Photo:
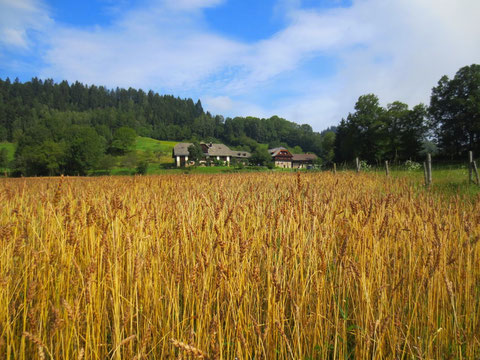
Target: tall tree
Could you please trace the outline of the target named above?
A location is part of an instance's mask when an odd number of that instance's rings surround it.
[[[204,155],[203,150],[200,144],[196,142],[194,143],[188,147],[189,157],[190,160],[195,162],[196,163],[204,158]]]
[[[137,135],[134,129],[125,126],[117,129],[115,132],[109,149],[112,154],[122,155],[131,150],[135,143]]]
[[[68,132],[68,140],[66,154],[66,163],[65,167],[66,173],[76,175],[85,175],[87,171],[94,168],[104,153],[105,151],[105,139],[97,134],[93,128],[81,126],[73,126]]]
[[[271,167],[273,166],[272,162],[272,158],[270,154],[266,149],[261,147],[257,147],[253,152],[250,159],[250,163],[254,165],[258,165]]]
[[[430,105],[429,110],[439,143],[442,152],[452,158],[461,156],[470,149],[480,153],[480,65],[473,64],[473,65],[462,67],[455,75],[453,79],[443,76],[432,90]]]
[[[355,105],[355,112],[348,115],[347,119],[342,121],[337,129],[336,144],[336,157],[338,161],[352,161],[356,156],[371,163],[378,162],[383,158],[385,150],[384,146],[385,140],[385,111],[379,104],[379,100],[377,96],[373,94],[361,95]]]
[[[407,116],[403,118],[400,127],[401,134],[400,137],[400,152],[403,160],[410,159],[416,161],[424,149],[424,145],[427,140],[428,126],[426,120],[428,111],[426,106],[424,104],[420,104],[413,107],[413,109],[409,110]]]
[[[322,158],[328,163],[332,161],[334,157],[334,149],[336,134],[332,131],[328,131],[323,134],[322,147]]]
[[[398,101],[387,105],[387,110],[385,114],[384,137],[382,140],[384,140],[385,154],[386,157],[395,162],[399,160],[402,142],[402,128],[408,116],[409,111],[408,109],[408,105]]]
[[[427,127],[426,120],[427,110],[424,104],[416,105],[413,109],[409,109],[407,104],[406,104],[397,101],[388,105],[385,117],[385,157],[395,162],[399,160],[415,160],[419,155],[422,149],[422,145],[426,138]]]

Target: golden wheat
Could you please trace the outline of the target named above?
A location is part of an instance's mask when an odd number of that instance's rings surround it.
[[[0,359],[168,359],[177,358],[230,359],[385,359],[480,358],[480,199],[445,198],[413,187],[405,180],[386,179],[376,175],[347,173],[265,173],[255,174],[153,176],[149,177],[0,179]]]

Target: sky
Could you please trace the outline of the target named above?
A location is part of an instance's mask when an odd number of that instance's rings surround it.
[[[421,102],[428,104],[432,88],[444,74],[452,78],[460,67],[480,62],[480,0],[137,0],[88,0],[78,1],[56,0],[0,0],[0,77],[28,81],[33,77],[106,86],[110,88],[131,87],[202,101],[204,109],[215,115],[268,117],[276,115],[301,124],[306,123],[318,131],[337,124],[352,111],[359,96],[370,93],[377,94],[383,107],[394,101],[401,101],[413,106]]]

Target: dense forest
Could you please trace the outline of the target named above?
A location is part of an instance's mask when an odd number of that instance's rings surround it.
[[[272,146],[285,145],[316,154],[328,161],[333,158],[333,132],[319,133],[313,131],[310,125],[299,125],[276,116],[266,119],[251,117],[226,118],[205,112],[200,101],[195,102],[191,99],[182,99],[167,95],[162,96],[152,91],[147,92],[130,88],[110,90],[104,87],[88,86],[78,82],[71,84],[65,81],[57,83],[49,79],[44,81],[34,78],[27,83],[0,79],[0,140],[18,143],[14,165],[15,173],[25,175],[84,174],[95,166],[105,154],[118,154],[125,150],[132,133],[161,140],[220,141],[239,149],[255,152],[260,142]]]
[[[432,90],[429,106],[421,104],[409,108],[407,104],[397,101],[382,107],[377,96],[373,94],[361,95],[352,112],[336,126],[319,133],[306,124],[300,125],[276,116],[266,119],[251,117],[224,118],[204,111],[201,102],[133,89],[110,89],[100,86],[64,82],[56,83],[50,79],[43,81],[36,78],[24,83],[0,79],[0,141],[16,142],[17,147],[12,167],[16,175],[84,174],[102,164],[105,157],[125,154],[137,135],[163,140],[190,141],[219,141],[238,149],[259,153],[259,143],[267,144],[271,147],[282,145],[301,151],[317,153],[326,165],[332,161],[348,163],[358,157],[373,164],[388,160],[398,163],[408,160],[420,160],[427,152],[450,161],[463,158],[470,149],[480,154],[480,64],[462,67],[451,80],[444,75]],[[0,157],[5,161],[3,152]]]

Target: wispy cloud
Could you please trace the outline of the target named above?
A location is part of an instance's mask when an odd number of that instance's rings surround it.
[[[164,0],[164,4],[168,7],[172,9],[181,10],[186,10],[188,11],[197,9],[217,6],[225,1],[223,0]]]
[[[22,50],[27,50],[31,44],[27,33],[33,31],[39,31],[44,29],[52,22],[47,13],[45,6],[41,3],[35,0],[0,0],[0,52],[2,47],[7,48],[13,47]]]
[[[282,116],[294,121],[310,123],[317,130],[336,123],[351,110],[358,96],[370,92],[376,93],[384,103],[400,100],[412,104],[428,101],[430,91],[442,74],[452,74],[461,66],[480,61],[480,27],[477,20],[480,9],[479,0],[355,0],[351,6],[325,9],[302,7],[301,0],[280,0],[275,12],[282,11],[287,22],[283,29],[267,39],[250,43],[233,40],[210,29],[203,15],[203,9],[221,5],[225,0],[174,0],[148,1],[139,7],[118,13],[110,24],[91,28],[76,28],[58,24],[52,25],[46,7],[33,0],[12,1],[0,0],[0,10],[7,9],[10,15],[0,12],[1,45],[25,49],[34,41],[27,36],[31,30],[42,31],[46,41],[40,54],[44,64],[38,72],[39,76],[80,81],[110,86],[139,87],[185,96],[199,97],[210,112],[232,115]],[[336,65],[323,72],[329,65],[325,58]]]
[[[71,80],[76,79],[91,83],[101,83],[111,86],[132,86],[152,88],[169,92],[193,90],[202,85],[204,80],[229,66],[230,59],[238,57],[244,50],[244,45],[234,42],[205,30],[199,18],[201,14],[188,12],[201,5],[206,6],[214,3],[210,1],[185,1],[181,4],[177,2],[173,11],[169,1],[151,6],[147,8],[128,12],[122,16],[110,27],[90,30],[63,28],[57,30],[49,48],[44,55],[47,66],[41,71],[41,76],[53,76]]]

